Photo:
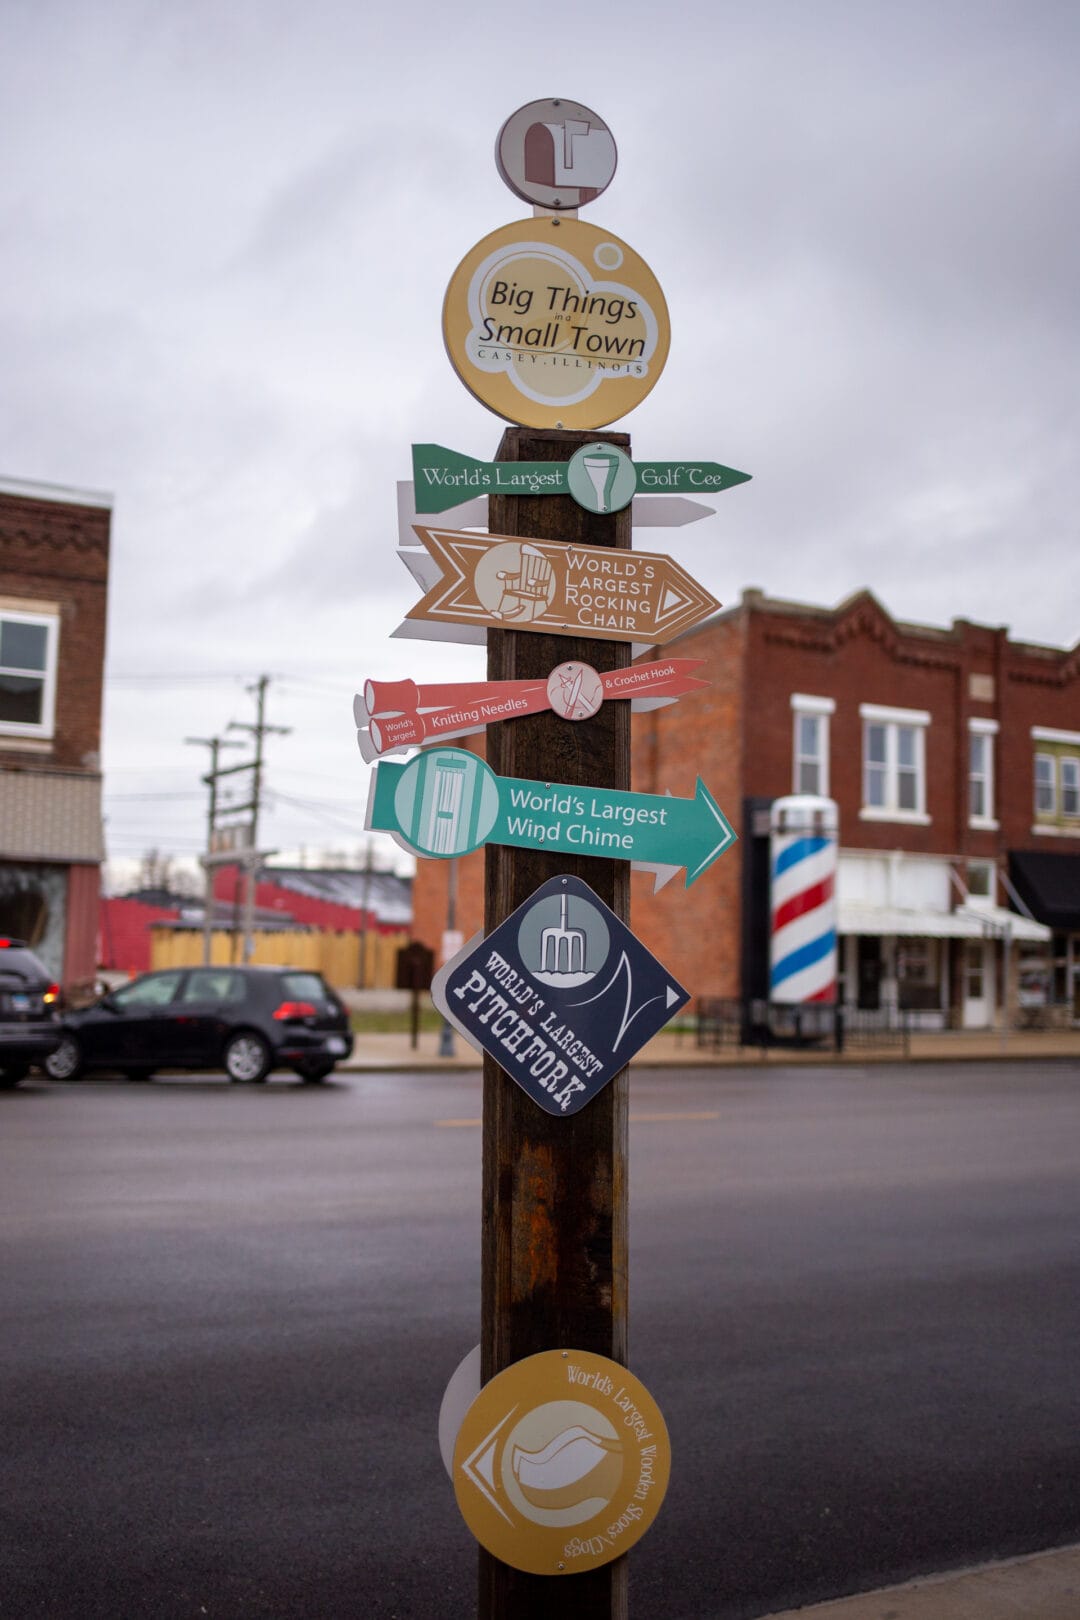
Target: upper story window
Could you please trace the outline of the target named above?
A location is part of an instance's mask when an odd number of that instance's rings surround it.
[[[52,738],[54,722],[57,648],[59,619],[56,611],[32,611],[29,604],[25,606],[0,601],[0,737]]]
[[[792,693],[791,704],[793,715],[793,762],[792,789],[793,793],[827,796],[829,792],[829,733],[830,717],[835,711],[835,699]]]
[[[972,860],[967,863],[967,880],[968,902],[994,905],[996,898],[996,871],[995,862],[988,860]]]
[[[1063,757],[1060,761],[1061,805],[1062,813],[1066,818],[1080,816],[1080,757]]]
[[[993,720],[976,718],[969,721],[969,820],[972,827],[997,828],[994,803],[994,762],[995,738],[999,724]]]
[[[930,718],[928,711],[896,709],[863,703],[859,708],[863,726],[863,806],[859,815],[864,819],[927,823],[926,802],[925,737]]]
[[[1036,815],[1057,815],[1056,764],[1054,756],[1040,753],[1035,754],[1034,784],[1034,806]]]
[[[1080,734],[1046,728],[1032,728],[1032,738],[1035,745],[1033,779],[1034,830],[1041,833],[1080,836]]]

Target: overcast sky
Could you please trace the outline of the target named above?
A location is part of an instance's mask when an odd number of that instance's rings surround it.
[[[413,441],[492,457],[502,426],[458,381],[443,352],[439,313],[449,275],[479,237],[530,212],[499,180],[492,154],[499,125],[522,103],[556,94],[580,100],[606,118],[620,150],[614,183],[581,217],[621,235],[649,264],[666,292],[672,330],[670,362],[647,400],[622,422],[640,459],[712,458],[752,473],[753,481],[719,496],[714,518],[638,541],[672,553],[725,603],[751,583],[776,595],[829,605],[868,585],[895,616],[946,625],[955,615],[1011,626],[1014,636],[1070,646],[1079,638],[1080,10],[1072,0],[886,0],[575,6],[371,4],[369,0],[2,0],[0,121],[0,476],[108,491],[115,497],[104,757],[109,854],[194,853],[204,840],[206,752],[182,742],[255,717],[248,684],[270,673],[268,720],[293,730],[270,740],[263,842],[284,852],[359,845],[368,777],[355,745],[350,699],[365,677],[482,678],[483,652],[388,639],[417,594],[396,557],[395,480],[409,477]]]

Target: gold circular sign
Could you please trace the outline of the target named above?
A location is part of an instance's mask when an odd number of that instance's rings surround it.
[[[640,1539],[657,1514],[668,1484],[671,1450],[663,1417],[645,1387],[618,1363],[590,1352],[555,1350],[534,1355],[512,1365],[485,1385],[466,1413],[455,1443],[453,1475],[457,1503],[472,1533],[489,1552],[511,1567],[538,1574],[580,1573],[618,1557]]]
[[[628,413],[650,392],[666,362],[670,341],[668,312],[662,290],[648,266],[620,238],[577,219],[543,216],[502,227],[482,240],[465,256],[449,282],[443,309],[443,334],[450,360],[467,389],[494,413],[522,426],[588,429],[604,426]]]

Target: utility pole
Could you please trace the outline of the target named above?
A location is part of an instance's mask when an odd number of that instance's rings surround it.
[[[271,677],[262,674],[254,686],[246,689],[256,693],[256,720],[254,724],[230,721],[227,729],[247,731],[253,734],[255,751],[254,759],[248,767],[253,771],[250,803],[245,808],[250,809],[250,844],[247,856],[244,913],[244,936],[242,962],[249,962],[253,954],[253,944],[256,874],[258,859],[258,818],[261,805],[264,737],[269,734],[287,735],[292,728],[268,725],[264,719],[266,692]]]
[[[184,744],[206,746],[210,751],[210,771],[201,779],[210,789],[208,816],[206,854],[203,861],[205,881],[203,932],[203,965],[210,965],[212,946],[212,919],[214,896],[214,836],[216,828],[217,798],[217,783],[219,775],[218,762],[219,752],[222,747],[237,747],[242,745],[238,741],[217,737],[187,737]]]

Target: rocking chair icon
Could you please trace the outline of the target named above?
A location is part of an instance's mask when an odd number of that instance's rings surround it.
[[[536,619],[544,612],[554,595],[555,575],[552,564],[536,549],[523,544],[520,548],[520,560],[518,572],[499,570],[496,576],[502,586],[502,594],[495,612],[500,618],[530,621]]]

